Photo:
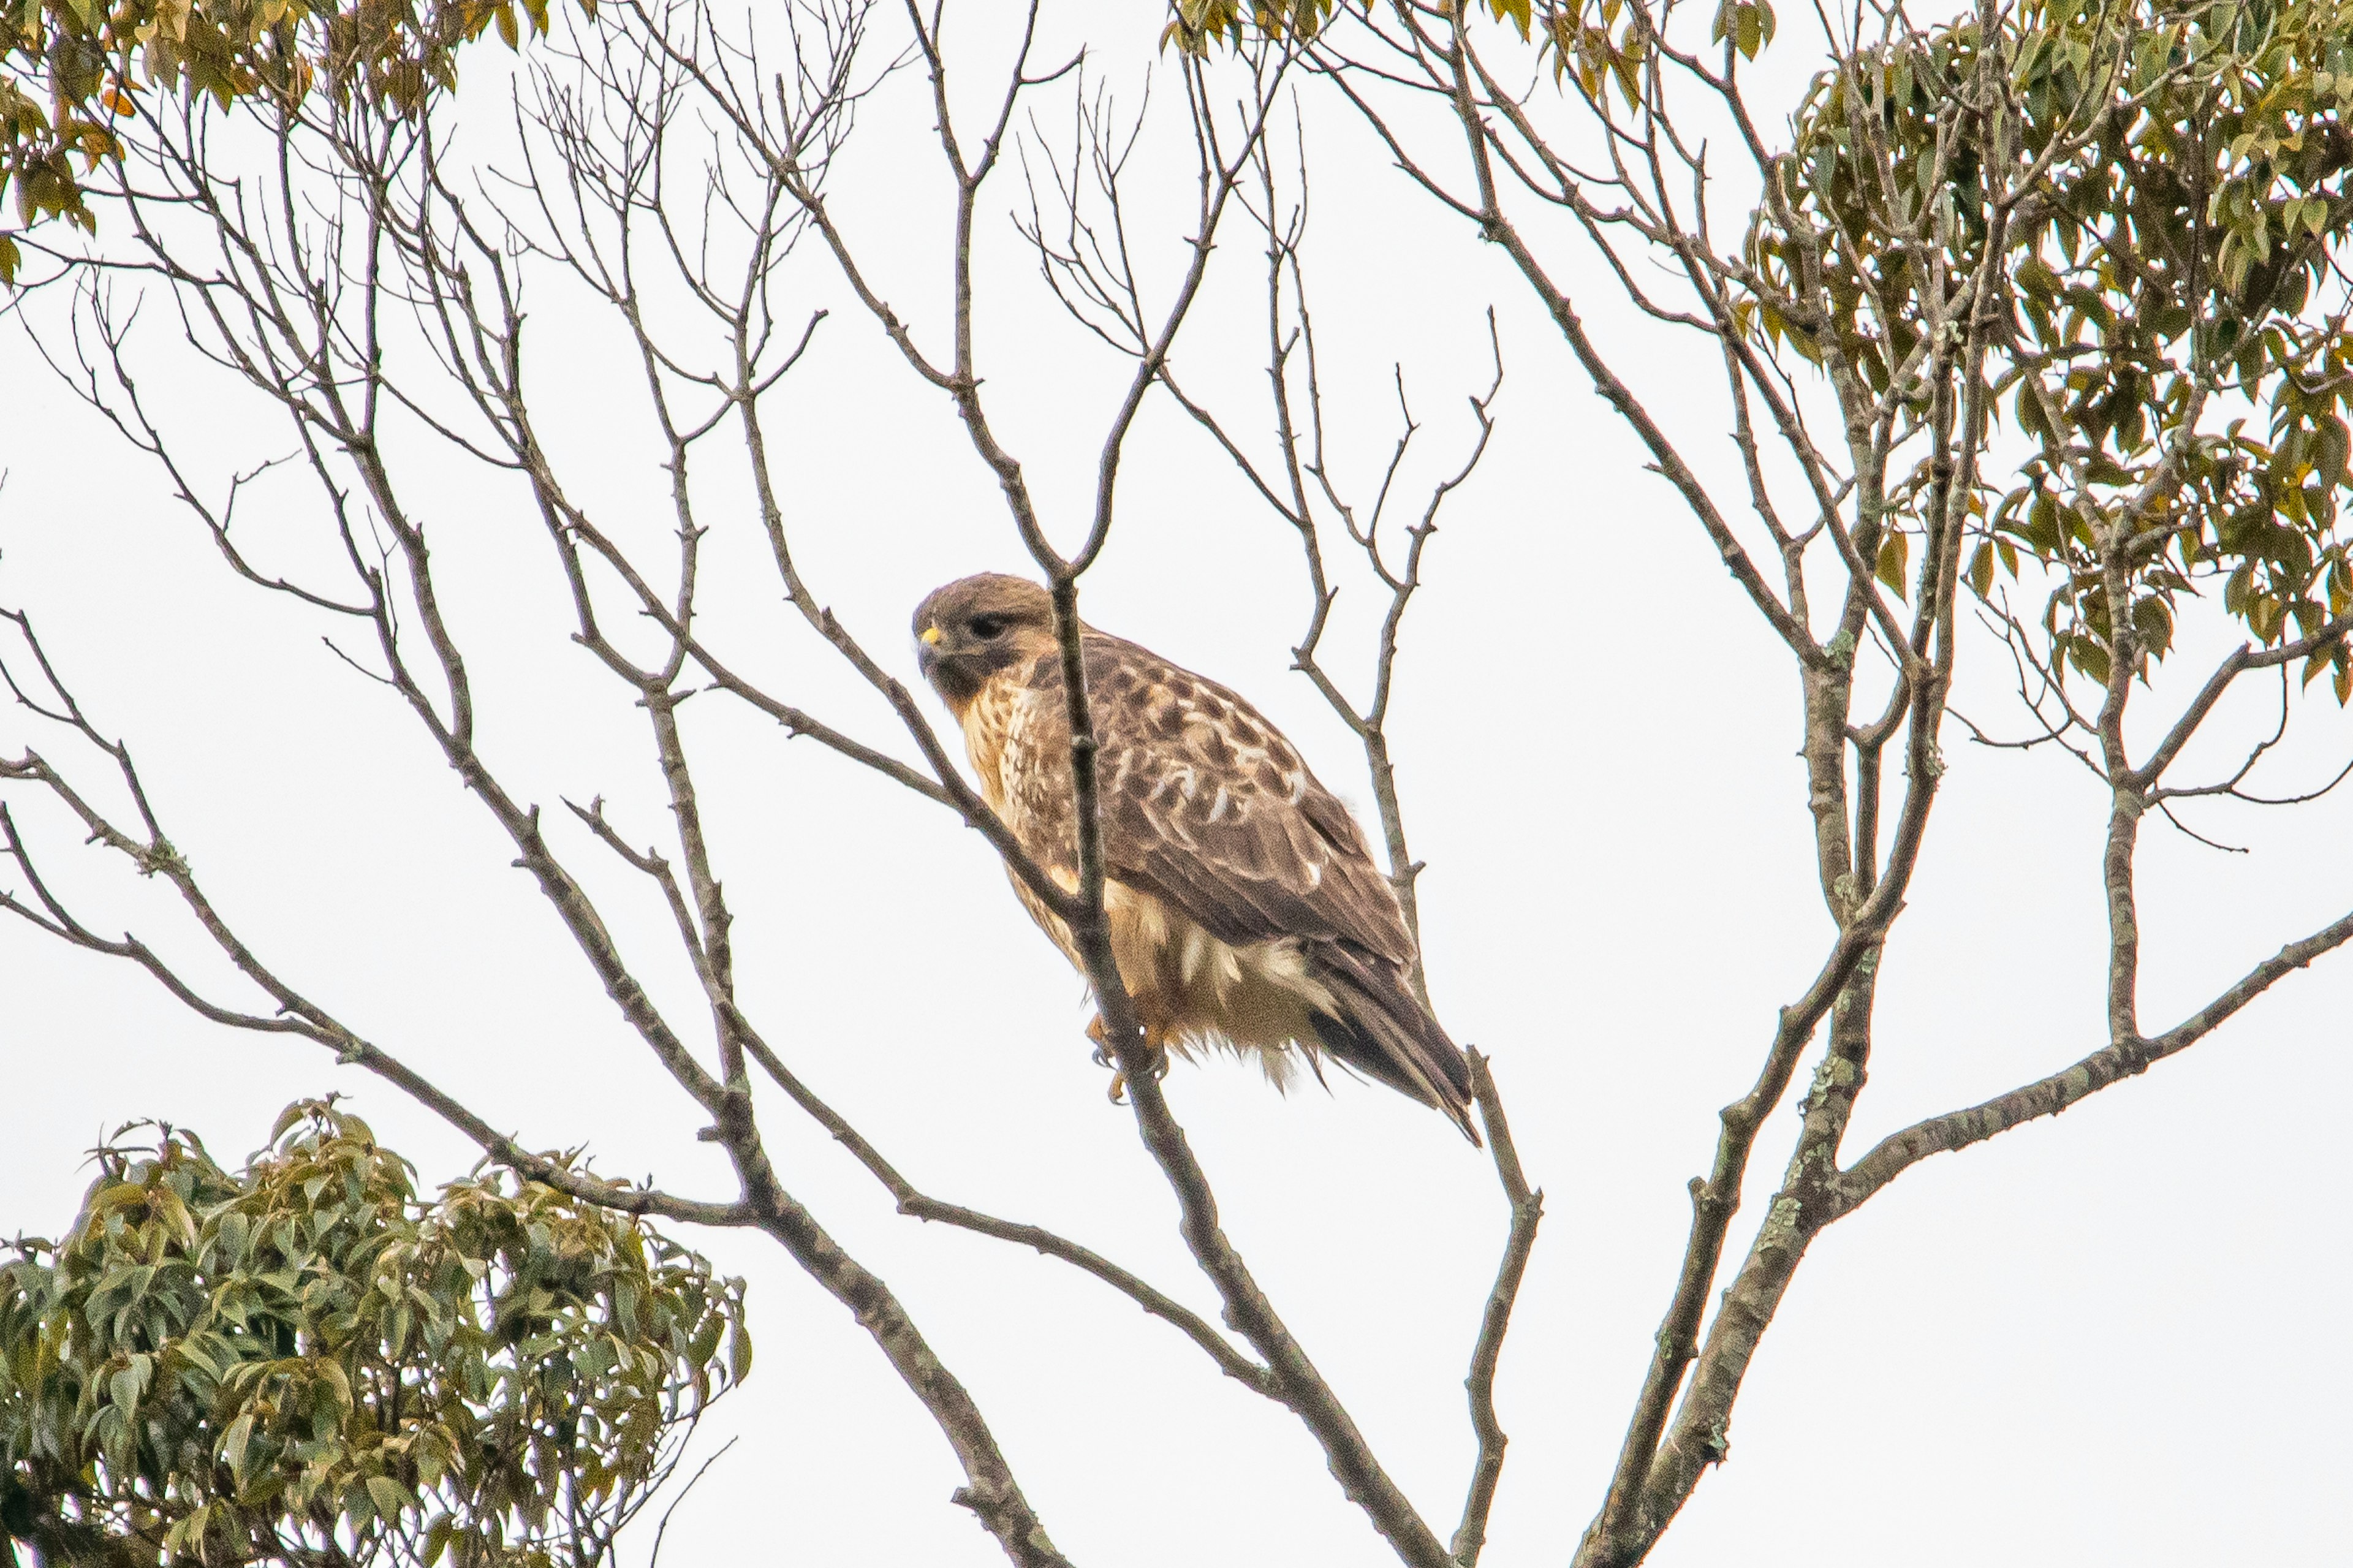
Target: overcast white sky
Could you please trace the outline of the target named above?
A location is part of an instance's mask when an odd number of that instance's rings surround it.
[[[1393,721],[1436,1004],[1455,1036],[1491,1054],[1548,1214],[1504,1364],[1500,1415],[1513,1439],[1488,1563],[1561,1562],[1597,1504],[1683,1244],[1689,1180],[1824,946],[1787,662],[1509,274],[1326,107],[1311,109],[1319,321],[1346,482],[1369,489],[1393,436],[1392,363],[1428,423],[1409,485],[1459,458],[1495,307],[1509,372],[1495,446],[1433,542]],[[2055,1121],[1923,1165],[1817,1244],[1746,1383],[1731,1447],[1653,1558],[1660,1564],[2343,1563],[2352,1528],[2342,1153],[2351,958],[2290,979],[2212,1040]],[[44,380],[10,324],[0,448],[0,602],[31,609],[93,717],[136,748],[174,839],[268,960],[343,1019],[536,1147],[586,1142],[606,1169],[731,1196],[696,1117],[621,1025],[489,821],[394,702],[322,647],[318,616],[235,583],[152,471]],[[944,812],[709,697],[688,709],[750,1011],[799,1069],[926,1191],[1081,1238],[1209,1311],[1174,1229],[1174,1205],[1089,1058],[1078,983],[1017,907],[987,846]],[[899,1295],[983,1405],[1058,1543],[1079,1563],[1376,1563],[1392,1560],[1293,1420],[1216,1374],[1176,1333],[1060,1264],[900,1217],[862,1171],[777,1102],[765,1116],[784,1180]],[[1229,1232],[1408,1492],[1451,1530],[1472,1454],[1460,1384],[1506,1219],[1491,1169],[1435,1114],[1354,1082],[1277,1099],[1252,1070],[1224,1061],[1173,1073],[1170,1097],[1217,1184]],[[2101,1034],[2100,789],[2067,759],[1973,749],[1955,739],[1933,840],[1882,972],[1880,1048],[1850,1147],[2071,1062]],[[946,1446],[849,1317],[755,1234],[695,1239],[750,1285],[759,1367],[709,1426],[741,1439],[671,1527],[673,1562],[987,1564],[999,1552],[947,1496],[959,1480]],[[121,1119],[159,1115],[242,1152],[288,1099],[338,1089],[434,1180],[470,1163],[463,1142],[385,1087],[308,1047],[211,1029],[123,968],[0,924],[0,1229],[53,1233],[74,1211],[86,1149]],[[843,619],[912,681],[905,617],[926,589],[972,570],[1024,565],[995,487],[950,417],[811,252],[786,285],[831,316],[777,397],[801,563]],[[1130,444],[1113,545],[1085,589],[1088,618],[1249,693],[1369,820],[1360,757],[1288,658],[1308,605],[1294,540],[1164,401]],[[638,715],[576,647],[538,522],[513,485],[434,458],[417,481],[482,697],[485,752],[525,799],[603,796],[640,842],[667,830]],[[2346,807],[2199,819],[2253,854],[2224,856],[2152,826],[2144,853],[2146,1016],[2163,1025],[2353,899]],[[1081,521],[1120,366],[1057,312],[1008,223],[1018,170],[985,202],[981,353],[993,408],[1066,540]],[[635,367],[613,329],[553,286],[540,297],[539,419],[606,518],[650,539],[667,525]],[[944,183],[914,81],[871,102],[834,189],[886,297],[935,345],[944,327]],[[713,620],[771,688],[902,753],[889,719],[779,607],[738,475],[709,473]],[[149,392],[212,475],[285,448],[283,427],[174,345],[169,311],[148,311]],[[1237,232],[1177,364],[1263,432],[1253,249]],[[695,1013],[659,908],[577,834],[558,837],[657,994]],[[1723,458],[1693,360],[1648,338],[1595,291],[1588,311],[1708,461]],[[1190,217],[1177,94],[1164,79],[1141,182],[1154,265],[1168,277]],[[66,885],[171,952],[195,951],[147,888],[55,839]],[[290,479],[255,492],[254,538],[299,564],[315,546],[314,499]],[[1098,41],[1100,71],[1134,101],[1159,21],[1133,5]],[[2315,708],[2282,777],[2309,778],[2353,747],[2353,722]],[[1795,1130],[1785,1107],[1763,1134],[1736,1258]],[[1362,586],[1343,599],[1333,663],[1361,689]],[[1964,707],[2015,731],[1988,644]],[[2193,682],[2227,639],[2192,637],[2165,689]],[[480,69],[466,112],[494,121],[502,89]]]

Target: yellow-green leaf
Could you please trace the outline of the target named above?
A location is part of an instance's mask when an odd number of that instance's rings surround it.
[[[1908,540],[1899,529],[1891,526],[1883,539],[1879,549],[1875,569],[1879,581],[1899,595],[1905,594],[1905,583],[1908,555]]]

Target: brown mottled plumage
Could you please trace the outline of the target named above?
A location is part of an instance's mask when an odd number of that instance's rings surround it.
[[[1393,889],[1370,856],[1359,826],[1272,725],[1234,692],[1091,626],[1082,632],[1089,692],[1098,739],[1107,910],[1113,957],[1154,1045],[1180,1052],[1208,1044],[1255,1053],[1278,1088],[1291,1078],[1295,1049],[1320,1076],[1319,1052],[1447,1113],[1473,1142],[1468,1063],[1409,984],[1415,952]],[[960,721],[983,794],[1029,854],[1067,888],[1077,888],[1077,834],[1060,658],[1048,593],[1022,578],[982,574],[930,594],[913,617],[923,673]],[[1076,965],[1080,962],[1064,924],[1017,879],[1024,906]]]

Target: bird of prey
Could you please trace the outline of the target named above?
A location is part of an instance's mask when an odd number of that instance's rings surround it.
[[[1279,1089],[1302,1058],[1321,1079],[1323,1055],[1446,1113],[1475,1145],[1468,1062],[1408,982],[1416,952],[1397,897],[1348,810],[1316,780],[1292,744],[1241,697],[1136,645],[1086,626],[1082,647],[1098,752],[1107,926],[1116,964],[1155,1053],[1221,1046],[1256,1058]],[[981,574],[945,585],[924,598],[913,622],[922,671],[960,722],[983,795],[1029,856],[1067,889],[1078,888],[1077,819],[1060,654],[1049,593],[1021,577]],[[1017,877],[1014,888],[1035,920],[1084,973],[1067,927]]]

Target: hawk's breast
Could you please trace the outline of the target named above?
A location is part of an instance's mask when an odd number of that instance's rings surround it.
[[[1105,884],[1107,935],[1124,983],[1156,1044],[1182,1050],[1199,1045],[1226,1046],[1257,1057],[1271,1080],[1282,1085],[1292,1071],[1291,1046],[1316,1049],[1308,1013],[1333,1009],[1333,997],[1306,970],[1299,942],[1286,936],[1229,942],[1157,891],[1121,881],[1115,874]],[[1180,693],[1118,668],[1097,689],[1097,720],[1104,734],[1103,797],[1109,813],[1116,803],[1147,799],[1173,844],[1191,848],[1192,833],[1171,817],[1198,817],[1206,826],[1240,827],[1247,798],[1271,785],[1287,804],[1303,788],[1304,770],[1280,740],[1250,726],[1235,747],[1224,728],[1248,716],[1205,704],[1201,689]],[[1071,784],[1068,721],[1059,684],[1029,685],[1008,671],[985,685],[962,716],[967,749],[985,797],[1029,856],[1067,889],[1078,887],[1075,805]],[[1024,907],[1076,967],[1084,968],[1065,924],[1016,875],[1010,879]],[[1268,777],[1254,789],[1235,777],[1236,763]],[[1107,839],[1135,827],[1113,816],[1105,823]],[[1154,745],[1150,726],[1155,720],[1169,733]],[[1319,862],[1307,876],[1310,888],[1321,880]]]

